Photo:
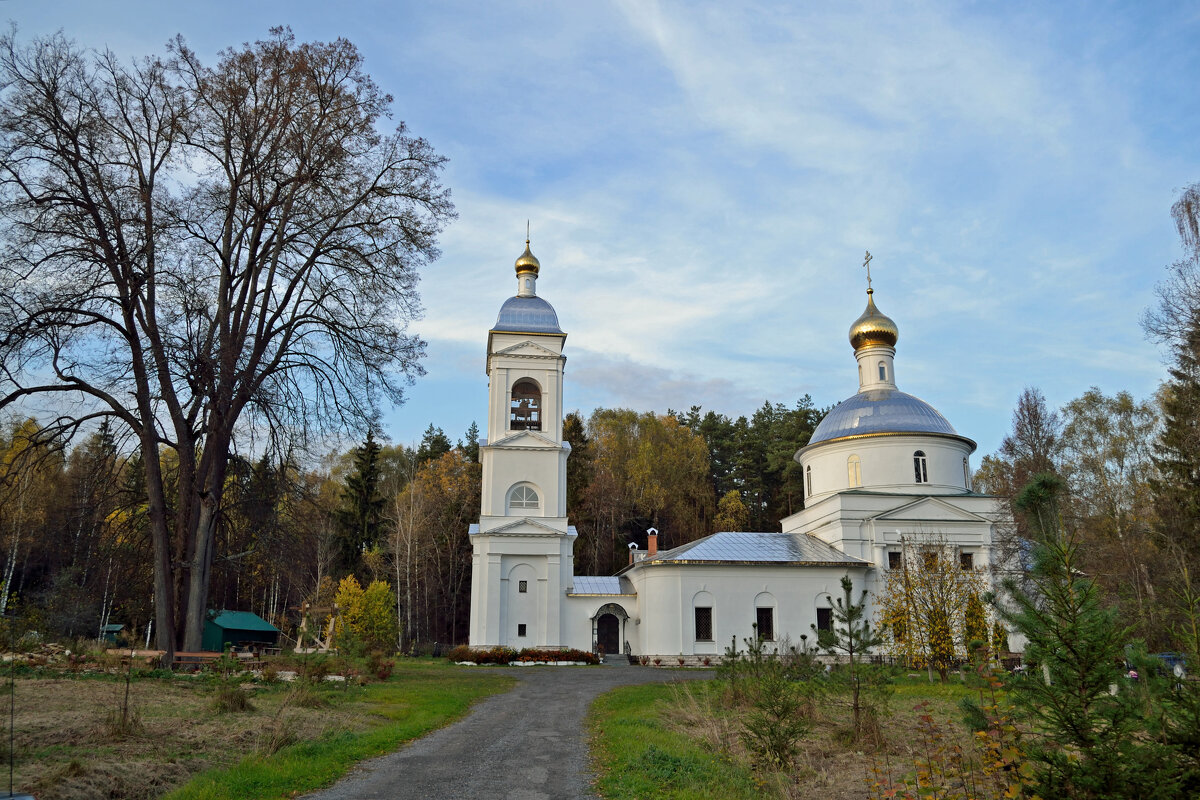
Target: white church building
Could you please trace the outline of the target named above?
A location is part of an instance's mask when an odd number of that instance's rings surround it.
[[[647,551],[632,550],[630,564],[615,576],[583,576],[573,573],[573,544],[578,534],[567,518],[565,484],[571,446],[562,439],[565,334],[551,305],[535,293],[540,264],[528,244],[515,265],[519,292],[504,302],[488,337],[486,371],[490,381],[486,439],[480,441],[482,496],[480,521],[468,531],[473,548],[470,646],[566,648],[696,661],[722,654],[731,637],[793,642],[831,624],[830,596],[841,596],[840,581],[845,574],[874,598],[883,588],[888,570],[900,568],[904,541],[936,534],[940,545],[953,548],[963,568],[988,569],[997,527],[1006,520],[996,498],[971,491],[970,458],[976,443],[958,433],[934,407],[898,388],[895,361],[898,326],[877,308],[868,284],[866,309],[849,330],[856,364],[858,391],[830,411],[795,457],[804,471],[805,509],[782,520],[780,532],[721,532],[660,552],[652,530]]]

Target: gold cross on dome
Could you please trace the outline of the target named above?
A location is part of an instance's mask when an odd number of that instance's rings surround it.
[[[873,259],[873,257],[868,250],[866,251],[863,266],[866,268],[868,285],[868,292],[872,292],[871,284],[870,267],[870,263]]]

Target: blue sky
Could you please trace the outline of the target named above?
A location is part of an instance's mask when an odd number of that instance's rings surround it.
[[[567,404],[586,412],[600,405],[662,411],[697,404],[733,415],[749,414],[765,400],[791,403],[807,392],[818,405],[832,405],[856,391],[856,368],[845,332],[864,307],[863,251],[871,250],[877,303],[901,328],[896,364],[900,388],[931,402],[986,455],[998,447],[1021,388],[1034,384],[1059,406],[1091,387],[1148,397],[1165,374],[1162,360],[1137,323],[1167,265],[1182,254],[1168,212],[1180,189],[1200,179],[1199,5],[1187,3],[681,3],[634,0],[591,3],[164,2],[7,0],[0,7],[26,37],[61,29],[81,43],[132,56],[156,52],[177,32],[202,54],[263,36],[271,25],[289,24],[301,40],[346,37],[362,48],[371,74],[395,99],[395,115],[451,160],[445,173],[460,215],[442,237],[443,258],[422,277],[423,318],[413,326],[430,343],[425,369],[404,406],[387,412],[384,430],[394,442],[414,442],[431,421],[455,439],[485,414],[484,346],[497,309],[516,287],[512,264],[523,248],[526,218],[542,268],[538,292],[556,307],[568,339]]]

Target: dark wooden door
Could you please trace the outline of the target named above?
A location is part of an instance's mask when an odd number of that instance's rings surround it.
[[[597,621],[597,636],[598,644],[604,654],[617,654],[621,652],[620,643],[620,621],[614,614],[603,614]]]

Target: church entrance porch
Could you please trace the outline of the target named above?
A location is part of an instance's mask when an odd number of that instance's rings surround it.
[[[608,603],[601,606],[592,617],[592,639],[594,652],[605,654],[620,654],[627,651],[627,646],[624,642],[624,627],[628,621],[629,615],[621,605],[614,603]]]

